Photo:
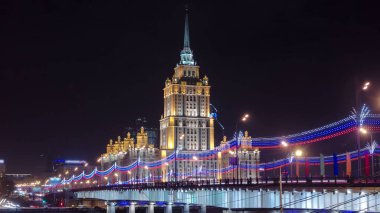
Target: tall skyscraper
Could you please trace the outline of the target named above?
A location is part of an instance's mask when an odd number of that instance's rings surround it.
[[[101,155],[100,161],[102,169],[106,169],[115,164],[125,166],[130,165],[134,162],[146,162],[159,161],[174,155],[174,160],[160,164],[156,168],[149,169],[145,167],[131,171],[130,174],[122,175],[119,180],[144,181],[150,181],[153,176],[163,181],[233,178],[243,177],[246,178],[252,178],[258,175],[257,170],[247,169],[242,171],[238,169],[235,177],[233,170],[227,173],[221,173],[222,169],[230,166],[229,159],[237,157],[243,165],[253,165],[259,163],[259,151],[249,147],[241,146],[237,150],[224,153],[219,151],[217,155],[213,155],[206,158],[197,158],[207,150],[214,149],[214,119],[210,114],[210,88],[209,81],[206,75],[201,76],[199,67],[194,59],[194,55],[190,47],[189,24],[188,12],[186,10],[184,36],[184,45],[180,55],[180,61],[174,69],[174,73],[171,78],[166,80],[164,90],[164,112],[160,120],[160,144],[158,148],[148,144],[149,136],[144,128],[139,129],[136,134],[127,133],[127,137],[123,139],[119,136],[115,143],[112,139],[107,146],[107,152]],[[252,140],[246,131],[242,141],[246,142]],[[145,119],[138,119],[138,129],[146,123]],[[177,154],[184,154],[192,157],[188,158],[177,159]],[[221,143],[224,146],[228,146],[226,136]],[[116,180],[109,180],[107,181],[113,182]]]
[[[192,50],[190,48],[189,24],[188,17],[188,13],[186,10],[184,37],[184,45],[180,55],[180,61],[174,69],[174,73],[171,79],[168,78],[165,83],[164,94],[164,112],[160,121],[160,149],[192,150],[196,151],[214,149],[214,120],[210,116],[210,87],[208,79],[205,74],[201,79],[199,68],[194,59]]]

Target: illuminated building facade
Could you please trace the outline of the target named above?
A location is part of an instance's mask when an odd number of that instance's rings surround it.
[[[90,171],[94,168],[92,166],[88,166],[90,165],[84,160],[75,160],[61,159],[57,159],[53,161],[53,171],[56,177],[59,177],[64,176],[68,178],[72,176],[72,175],[76,175],[84,171]]]
[[[180,54],[180,61],[174,69],[174,73],[171,78],[165,81],[165,86],[163,90],[164,106],[164,111],[160,120],[160,128],[159,133],[160,143],[158,149],[148,142],[148,135],[142,124],[140,130],[134,138],[129,131],[124,139],[119,136],[115,142],[111,140],[107,146],[106,153],[101,156],[98,160],[101,164],[102,169],[108,168],[114,164],[126,166],[138,161],[151,162],[166,158],[174,153],[181,153],[194,158],[180,159],[176,159],[161,165],[154,169],[140,168],[129,172],[129,174],[119,174],[111,181],[107,178],[110,182],[135,179],[141,180],[148,177],[157,177],[163,181],[168,181],[190,179],[201,179],[242,178],[252,178],[256,177],[256,171],[248,170],[239,170],[235,175],[231,172],[227,173],[217,172],[208,173],[207,171],[221,171],[221,169],[229,166],[229,159],[239,157],[240,163],[252,165],[259,162],[259,151],[243,145],[233,152],[222,153],[222,152],[205,159],[198,159],[196,156],[202,152],[206,152],[215,148],[214,136],[214,119],[210,114],[210,89],[209,80],[206,75],[201,76],[200,67],[196,64],[190,45],[188,14],[187,13],[185,19],[184,42],[184,46]],[[247,131],[242,138],[242,142],[247,141],[251,141]],[[226,143],[226,138],[223,139],[222,145]]]
[[[5,175],[5,161],[2,159],[0,159],[0,178],[4,177]]]
[[[138,132],[140,132],[141,127],[144,127],[144,132],[146,132],[148,136],[148,144],[150,145],[154,145],[152,146],[157,147],[159,146],[158,135],[158,129],[156,128],[150,127],[146,118],[144,117],[140,117],[135,120],[135,126],[133,127],[131,126],[126,128],[125,135],[129,132],[132,138],[136,138]]]
[[[187,154],[214,149],[214,121],[210,114],[210,88],[209,81],[206,75],[201,78],[200,68],[196,63],[194,59],[192,50],[190,48],[190,41],[188,15],[187,13],[185,18],[184,41],[184,45],[180,55],[180,61],[174,69],[174,73],[171,79],[167,79],[163,90],[164,104],[164,112],[160,121],[160,146],[162,158],[176,150]],[[165,177],[170,177],[172,172],[178,174],[177,178],[182,179],[197,176],[204,170],[209,169],[217,169],[217,161],[215,157],[201,161],[197,159],[183,160],[179,160],[176,164],[172,163],[166,167],[161,168]]]
[[[245,131],[244,135],[241,140],[241,144],[237,150],[233,150],[223,154],[224,155],[218,158],[219,162],[217,163],[223,168],[229,166],[229,159],[231,158],[238,157],[239,164],[244,168],[244,166],[253,165],[258,165],[260,161],[260,153],[259,149],[258,149],[246,144],[251,141],[251,137],[248,135],[248,131]],[[221,178],[235,178],[237,177],[245,179],[248,178],[254,178],[259,177],[259,171],[250,169],[240,169],[232,172],[221,174]],[[223,141],[219,144],[224,145],[227,143],[227,139],[224,135]],[[238,152],[236,157],[236,151]]]
[[[117,140],[113,141],[112,138],[109,142],[107,146],[106,151],[98,160],[101,164],[101,169],[107,168],[115,163],[119,165],[128,165],[138,160],[143,161],[152,161],[160,159],[159,149],[157,149],[154,145],[149,143],[149,135],[142,126],[139,131],[136,135],[136,138],[132,137],[130,132],[127,133],[126,137],[122,139],[118,136]],[[120,174],[117,176],[108,178],[106,182],[114,182],[129,179],[139,179],[153,174],[146,170],[142,169],[125,174]]]
[[[174,74],[171,79],[167,79],[165,83],[164,94],[164,113],[160,121],[160,149],[166,149],[189,150],[194,151],[214,149],[214,124],[213,119],[210,115],[210,88],[207,76],[201,78],[199,68],[194,60],[192,51],[190,48],[190,43],[188,21],[188,17],[186,14],[184,42],[184,47],[180,54],[180,63],[174,69]]]

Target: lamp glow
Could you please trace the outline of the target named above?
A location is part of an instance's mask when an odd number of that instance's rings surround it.
[[[370,84],[370,82],[366,82],[363,86],[362,90],[363,88],[363,90],[367,90]]]
[[[295,153],[296,156],[298,157],[302,156],[303,153],[302,150],[296,150]]]
[[[287,142],[283,140],[282,142],[281,140],[281,145],[285,147],[289,146],[288,145],[288,143]]]

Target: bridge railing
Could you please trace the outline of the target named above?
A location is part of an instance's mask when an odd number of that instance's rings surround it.
[[[225,179],[215,180],[217,179],[202,180],[161,182],[160,181],[139,183],[121,184],[112,184],[100,186],[86,187],[74,187],[70,190],[77,191],[109,190],[134,190],[157,189],[170,189],[191,188],[195,189],[200,188],[227,187],[244,187],[248,188],[253,187],[274,187],[279,186],[281,180],[277,177],[264,177],[262,178],[234,179]],[[310,177],[306,178],[296,177],[292,178],[288,177],[282,177],[281,183],[284,187],[288,186],[297,187],[295,186],[306,187],[315,187],[322,186],[326,187],[331,186],[376,186],[380,187],[380,177],[363,177],[359,178],[349,177]]]

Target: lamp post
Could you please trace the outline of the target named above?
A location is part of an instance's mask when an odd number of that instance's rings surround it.
[[[196,167],[196,172],[195,170],[196,176],[196,183],[198,180],[198,163],[197,165],[198,157],[197,156],[193,156],[192,158],[195,163],[196,161],[195,169]]]
[[[372,166],[371,173],[373,178],[374,176],[374,153],[378,145],[373,139],[372,133],[367,131],[365,128],[360,128],[359,132],[360,131],[363,135],[366,135],[368,132],[370,136],[370,143],[368,143],[366,147],[368,150],[371,156],[371,168]]]
[[[177,182],[177,171],[178,173],[177,164],[177,151],[178,153],[177,146],[177,142],[175,142],[175,148],[174,153],[175,151],[174,156],[174,165],[175,163],[174,168],[175,166],[174,170],[175,176],[174,174],[175,182]],[[179,139],[180,139],[182,142],[184,138],[184,134],[182,134]]]
[[[282,139],[284,140],[281,140],[280,145],[281,143],[281,146],[285,148],[289,146],[289,144],[286,140]],[[280,174],[281,172],[281,166],[280,168]],[[292,163],[290,162],[289,162],[290,164]]]
[[[282,147],[287,148],[289,145],[289,143],[284,139],[280,141],[280,143]],[[292,163],[293,157],[292,159],[293,153],[292,153],[288,156],[289,160],[290,167],[292,167]],[[281,172],[281,167],[280,169],[280,174]],[[292,168],[291,169],[292,171]]]
[[[375,173],[374,170],[374,152],[377,147],[377,145],[376,141],[372,141],[372,133],[371,136],[371,145],[372,149],[371,158],[372,174],[372,178],[374,178]]]
[[[369,134],[370,136],[370,144],[366,145],[369,146],[368,149],[371,155],[372,170],[372,176],[374,175],[373,162],[373,153],[371,149],[373,148],[371,147],[372,145],[371,143],[373,142],[372,137],[372,133],[367,131],[365,128],[361,127],[359,129],[359,133],[364,134],[362,135],[366,135]],[[358,150],[358,157],[360,160],[359,156],[360,158],[359,152]],[[375,146],[374,150],[376,148]],[[376,145],[377,147],[377,144]]]
[[[117,184],[118,182],[118,173],[114,173],[115,178],[116,182]]]
[[[296,166],[296,176],[299,177],[299,163],[298,158],[302,156],[303,155],[303,151],[298,149],[298,150],[295,151],[295,156],[297,157]]]
[[[282,213],[283,211],[283,205],[282,198],[283,200],[282,193],[282,165],[280,165],[279,170],[279,181],[280,197],[280,212]],[[287,147],[289,146],[288,142],[285,140],[281,140],[281,145],[286,148]]]
[[[149,175],[148,168],[149,170],[148,166],[144,166],[144,168],[146,171],[146,182],[149,182]]]
[[[238,149],[240,149],[240,141],[238,139],[239,135],[238,130],[238,125],[240,122],[244,122],[248,120],[249,116],[249,114],[247,113],[245,114],[241,117],[241,118],[236,121],[235,130],[235,134],[237,143],[235,149],[236,166],[237,167],[236,172],[236,176],[238,180],[239,178],[239,168],[240,164],[238,154]]]
[[[131,179],[132,179],[131,175],[131,171],[128,171],[127,174],[127,182],[128,180],[128,175],[129,177],[129,183],[131,183]]]
[[[139,169],[140,155],[140,150],[141,149],[137,148],[137,165],[136,178],[136,182],[138,185],[139,181]]]
[[[250,168],[248,166],[248,161],[249,160],[245,159],[245,163],[246,175],[246,181],[248,182],[249,175],[251,172]]]
[[[293,175],[293,171],[292,166],[293,168],[292,164],[293,166],[294,152],[291,152],[288,157],[290,165],[290,176],[292,179]]]
[[[260,173],[258,166],[258,159],[259,161],[258,152],[259,154],[258,150],[256,151],[255,149],[254,155],[255,153],[254,157],[255,155],[255,160],[256,168],[255,173],[256,171],[256,181],[258,185]]]
[[[366,81],[361,88],[357,87],[356,88],[356,107],[358,110],[358,112],[356,115],[356,119],[357,127],[359,131],[357,133],[357,146],[358,164],[358,171],[357,171],[359,178],[361,175],[361,162],[360,151],[361,147],[360,134],[361,123],[360,121],[361,117],[358,113],[361,113],[359,112],[360,102],[360,94],[365,91],[367,91],[370,85],[370,82]]]
[[[282,197],[283,199],[282,194],[282,172],[281,170],[282,166],[280,165],[279,169],[280,173],[279,177],[279,181],[280,197],[280,212],[282,213],[283,211],[283,206]]]
[[[106,180],[107,184],[106,185],[110,184],[109,183],[108,178],[106,175],[104,178]]]
[[[196,165],[196,181],[194,182],[198,183],[198,165]]]

